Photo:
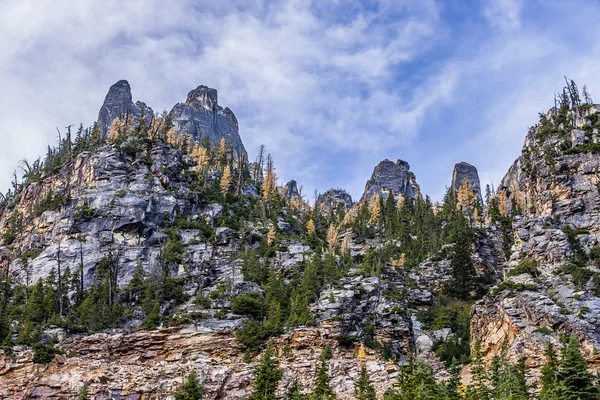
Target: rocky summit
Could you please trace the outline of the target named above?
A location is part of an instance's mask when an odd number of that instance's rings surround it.
[[[395,163],[387,159],[378,164],[375,168],[370,179],[367,182],[361,201],[370,201],[375,194],[379,194],[385,200],[390,192],[395,198],[402,197],[414,197],[420,195],[420,188],[416,181],[415,174],[411,171],[408,163],[400,159]]]
[[[483,201],[481,191],[481,185],[477,169],[472,165],[466,162],[461,162],[456,164],[453,171],[451,187],[455,195],[457,194],[461,186],[467,182],[476,200],[483,205]]]
[[[314,205],[305,200],[295,179],[280,187],[275,172],[275,156],[261,154],[249,164],[233,112],[218,105],[216,91],[201,85],[169,113],[157,114],[141,102],[133,103],[129,83],[121,80],[110,88],[95,125],[64,137],[40,162],[22,164],[24,173],[0,199],[0,398],[13,399],[305,399],[533,399],[599,399],[596,375],[600,367],[600,106],[565,96],[528,131],[521,154],[508,171],[497,190],[482,197],[477,168],[462,161],[455,166],[447,195],[440,204],[423,195],[407,162],[384,160],[376,166],[359,203],[341,188],[319,194]]]
[[[221,107],[217,102],[217,90],[204,86],[200,86],[189,92],[185,102],[176,104],[168,114],[180,134],[189,134],[200,143],[205,136],[213,143],[218,143],[221,138],[224,138],[238,154],[247,154],[239,134],[238,122],[233,112],[228,108]]]

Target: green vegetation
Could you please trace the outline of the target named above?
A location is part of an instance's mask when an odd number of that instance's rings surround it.
[[[510,270],[507,275],[509,277],[515,276],[527,273],[533,277],[539,276],[539,270],[537,269],[535,261],[526,259],[519,262],[519,264]]]
[[[204,392],[204,387],[198,380],[195,372],[191,372],[184,383],[178,391],[174,393],[175,400],[202,400]]]

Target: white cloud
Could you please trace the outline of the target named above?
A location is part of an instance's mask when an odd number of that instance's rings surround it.
[[[519,29],[521,26],[521,20],[522,0],[486,0],[486,3],[484,13],[492,27],[509,31]]]

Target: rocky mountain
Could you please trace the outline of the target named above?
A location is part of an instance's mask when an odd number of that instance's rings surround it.
[[[476,200],[481,204],[483,204],[483,201],[481,191],[481,185],[477,169],[472,165],[468,163],[464,162],[460,162],[455,165],[452,176],[452,180],[451,187],[455,195],[457,194],[459,189],[463,183],[466,178],[471,187]]]
[[[395,163],[387,159],[378,164],[375,168],[370,179],[367,181],[364,192],[360,201],[369,201],[377,193],[385,200],[391,191],[396,199],[400,196],[413,198],[420,195],[420,188],[416,181],[416,178],[408,163],[400,159]]]
[[[0,197],[0,339],[0,397],[20,399],[74,399],[85,386],[93,399],[172,399],[190,373],[195,373],[209,399],[246,399],[258,385],[258,364],[271,347],[283,372],[275,394],[282,398],[298,382],[306,396],[317,388],[317,367],[324,363],[330,387],[338,399],[355,399],[355,387],[365,373],[377,396],[400,396],[412,378],[432,390],[421,398],[440,400],[464,388],[471,394],[480,378],[496,393],[492,377],[480,377],[494,363],[521,383],[539,380],[549,344],[567,354],[565,335],[572,337],[591,372],[600,370],[600,160],[600,107],[565,105],[542,116],[539,124],[529,130],[522,152],[483,211],[458,206],[454,195],[438,208],[423,195],[407,162],[384,160],[375,167],[361,200],[368,202],[377,194],[404,200],[384,207],[360,207],[344,189],[332,189],[318,196],[314,210],[302,200],[296,180],[279,187],[273,171],[247,162],[233,113],[218,106],[215,90],[200,85],[168,114],[176,129],[174,134],[166,116],[156,115],[142,103],[132,103],[129,85],[123,80],[112,86],[99,115],[99,129],[117,117],[126,123],[116,133],[96,138],[92,128],[81,132],[74,143],[60,143],[42,163],[30,166],[17,189]],[[454,193],[467,178],[477,199],[482,197],[476,168],[464,162],[453,168]],[[225,137],[228,149],[202,144],[206,135],[213,144]],[[142,114],[153,117],[152,123],[138,124]],[[525,392],[540,391],[526,385]]]

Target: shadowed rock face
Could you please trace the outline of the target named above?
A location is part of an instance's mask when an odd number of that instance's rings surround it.
[[[109,91],[106,96],[103,104],[99,112],[97,121],[102,137],[106,136],[112,123],[117,117],[134,125],[138,123],[143,110],[145,113],[145,119],[148,124],[154,116],[153,110],[144,103],[139,101],[134,104],[132,100],[131,88],[127,80],[121,80],[110,87]]]
[[[199,86],[188,94],[186,102],[176,104],[169,114],[169,115],[179,133],[186,134],[191,134],[196,140],[201,142],[204,137],[208,137],[211,143],[217,144],[222,138],[231,143],[236,152],[240,154],[247,154],[239,134],[238,122],[233,112],[228,108],[223,108],[217,104],[217,90],[203,86]]]
[[[286,185],[279,189],[282,196],[291,199],[300,199],[301,197],[296,181],[292,179]]]
[[[482,204],[483,204],[481,192],[481,186],[480,181],[476,167],[466,162],[461,162],[456,164],[453,171],[452,180],[452,190],[456,193],[460,187],[465,177],[468,179],[473,190],[476,199]]]
[[[387,159],[378,164],[375,168],[371,177],[367,183],[361,201],[370,200],[377,192],[385,201],[390,190],[397,199],[400,196],[414,197],[420,194],[420,189],[414,174],[410,169],[409,164],[403,160],[399,160],[395,163]]]

